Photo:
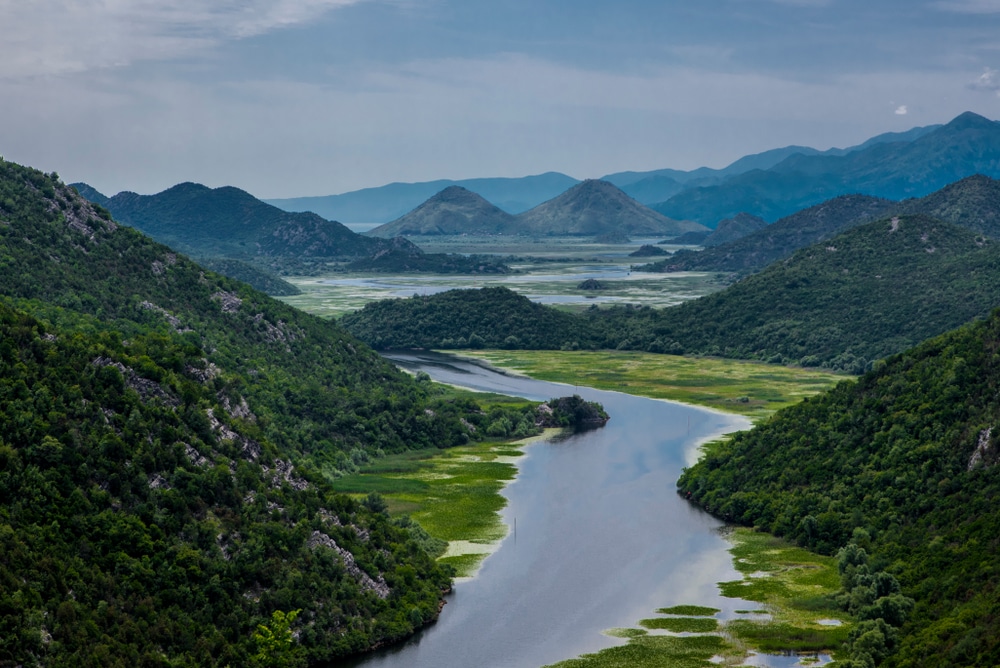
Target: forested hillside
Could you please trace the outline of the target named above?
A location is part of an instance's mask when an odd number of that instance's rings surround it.
[[[50,175],[0,160],[0,550],[0,665],[253,665],[314,665],[404,637],[437,616],[440,594],[450,579],[410,537],[418,528],[396,528],[373,502],[370,509],[330,492],[328,480],[383,452],[452,445],[483,437],[485,413],[474,401],[449,399],[392,366],[333,323],[303,314],[243,284],[209,271],[125,226]],[[297,638],[286,657],[271,656],[274,647],[253,639],[259,623],[280,630],[284,618]]]
[[[988,320],[968,325],[882,362],[856,382],[844,382],[832,391],[782,411],[767,422],[709,449],[707,456],[681,476],[680,491],[719,517],[794,539],[810,549],[831,554],[851,540],[870,553],[873,566],[887,569],[917,603],[898,636],[886,628],[868,638],[873,652],[892,652],[885,666],[1000,666],[1000,573],[995,566],[1000,532],[1000,433],[997,426],[1000,404],[1000,313]]]
[[[449,291],[435,295],[371,302],[362,309],[342,316],[340,323],[349,331],[377,349],[410,348],[474,348],[557,349],[565,345],[592,347],[594,336],[587,323],[577,316],[535,303],[505,288],[504,287]]]
[[[284,657],[265,655],[259,665],[303,665],[357,652],[405,636],[437,615],[439,598],[450,577],[384,516],[329,492],[322,475],[294,465],[267,437],[267,427],[242,398],[246,379],[226,373],[204,358],[198,346],[153,330],[123,338],[83,319],[75,329],[52,328],[1,301],[0,315],[0,665],[206,666],[249,665],[260,648],[251,635],[260,623],[268,623],[273,613],[301,610],[295,629],[299,639]]]

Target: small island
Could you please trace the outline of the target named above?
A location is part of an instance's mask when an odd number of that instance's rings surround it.
[[[599,402],[588,402],[578,395],[568,397],[554,398],[537,406],[538,418],[535,425],[546,428],[571,428],[575,430],[583,430],[602,427],[609,421],[610,417]]]
[[[603,290],[607,289],[607,286],[603,283],[594,278],[590,278],[583,281],[577,285],[577,289],[590,291]]]
[[[644,244],[637,250],[629,254],[630,257],[641,257],[664,256],[670,254],[665,250],[655,245],[648,244]]]

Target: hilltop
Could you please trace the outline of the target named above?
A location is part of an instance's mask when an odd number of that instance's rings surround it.
[[[870,654],[884,666],[990,666],[1000,664],[1000,620],[995,613],[1000,602],[1000,577],[993,565],[1000,520],[995,504],[1000,496],[1000,451],[996,422],[1000,407],[1000,368],[996,349],[1000,334],[1000,314],[930,340],[909,351],[891,357],[856,382],[844,382],[835,389],[777,413],[772,419],[709,449],[705,457],[681,476],[679,490],[694,502],[722,518],[793,539],[806,548],[829,554],[852,542],[842,561],[845,583],[853,573],[870,575],[843,603],[866,620],[888,617],[907,621],[898,631],[868,620],[856,635],[855,652]],[[875,601],[894,580],[902,587],[902,594],[915,600],[915,607],[898,597]],[[875,572],[886,569],[891,580]]]
[[[653,211],[635,201],[610,183],[596,180],[587,180],[575,186],[564,193],[518,216],[516,229],[521,233],[533,236],[553,236],[562,235],[595,236],[612,232],[622,232],[631,236],[670,236],[703,229],[700,225],[684,221],[672,220]]]
[[[496,234],[509,230],[514,223],[514,216],[503,211],[480,196],[460,186],[449,186],[400,218],[371,230],[369,234],[376,237],[385,237],[421,235]]]
[[[309,274],[331,270],[331,263],[351,263],[368,271],[432,271],[444,273],[482,273],[480,266],[487,266],[489,271],[502,273],[510,270],[496,261],[474,262],[460,255],[424,254],[417,246],[403,238],[376,238],[357,234],[338,222],[326,220],[311,212],[290,213],[258,200],[244,191],[231,187],[211,189],[198,184],[183,183],[155,195],[147,196],[124,192],[108,198],[85,184],[72,185],[92,201],[106,207],[118,221],[130,225],[169,246],[206,260],[228,275],[243,280],[249,279],[259,287],[278,290],[272,294],[287,294],[292,287],[271,274]]]

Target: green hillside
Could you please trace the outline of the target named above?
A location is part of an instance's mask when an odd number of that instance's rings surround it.
[[[788,257],[797,250],[831,237],[849,228],[882,217],[893,205],[892,201],[861,195],[844,195],[792,214],[772,224],[737,239],[699,251],[681,249],[668,258],[640,268],[645,271],[710,271],[746,274],[761,270],[773,262]]]
[[[258,648],[251,633],[275,612],[300,610],[299,639],[284,665],[314,664],[402,637],[436,617],[442,588],[449,586],[449,576],[384,516],[330,492],[322,476],[295,465],[266,437],[267,427],[239,398],[246,379],[217,370],[196,346],[152,330],[123,338],[83,319],[76,328],[54,328],[1,301],[0,308],[0,665],[204,666],[249,665]]]
[[[995,566],[1000,532],[1000,477],[997,420],[1000,410],[1000,358],[996,353],[1000,333],[1000,313],[985,321],[971,324],[892,357],[856,382],[845,382],[829,392],[777,413],[771,420],[710,449],[707,456],[681,476],[680,491],[719,517],[791,538],[814,550],[831,554],[851,540],[871,553],[871,566],[888,570],[917,603],[898,635],[885,629],[865,639],[871,650],[892,651],[884,666],[1000,666],[1000,573]]]
[[[260,665],[316,665],[405,637],[437,616],[440,596],[450,577],[410,537],[420,531],[395,527],[374,502],[368,507],[331,493],[329,481],[384,453],[463,443],[481,437],[485,410],[467,399],[455,400],[399,371],[335,324],[301,313],[241,283],[209,271],[112,218],[51,175],[0,160],[0,474],[0,665],[215,666],[251,665],[258,648],[252,632],[276,613],[301,611],[292,626],[297,638],[292,657],[260,657]]]
[[[612,311],[602,317],[610,330],[627,326],[634,333],[623,332],[636,344],[658,337],[665,341],[676,341],[686,350],[733,357],[826,366],[859,372],[871,361],[908,348],[924,340],[989,313],[1000,301],[1000,244],[966,229],[924,216],[904,216],[872,222],[805,249],[717,293],[661,311],[645,311],[631,317],[631,323]]]
[[[155,195],[141,195],[125,191],[112,197],[97,198],[98,193],[84,183],[74,185],[107,208],[118,222],[125,223],[182,252],[205,257],[266,257],[349,258],[371,255],[385,245],[384,241],[358,235],[339,223],[326,220],[312,213],[289,213],[258,200],[246,192],[234,187],[210,188],[196,183],[181,183]]]
[[[682,249],[669,258],[643,268],[652,271],[715,271],[745,274],[760,270],[775,261],[789,257],[795,251],[879,217],[895,215],[922,214],[953,223],[993,238],[1000,238],[1000,181],[981,175],[974,175],[951,184],[924,197],[897,202],[860,195],[841,196],[793,214],[740,239],[698,252]]]
[[[433,295],[372,302],[360,310],[344,315],[339,321],[346,329],[377,349],[410,348],[480,348],[551,349],[574,344],[590,347],[593,335],[585,322],[577,316],[535,303],[502,286],[482,289],[452,290]]]

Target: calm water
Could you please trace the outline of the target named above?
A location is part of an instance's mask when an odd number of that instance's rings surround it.
[[[406,643],[353,664],[367,668],[528,668],[558,661],[623,642],[600,634],[603,629],[634,625],[660,607],[693,603],[721,608],[725,619],[748,603],[720,597],[716,582],[738,578],[719,530],[723,524],[679,498],[674,484],[698,442],[714,434],[746,427],[744,419],[677,404],[502,375],[440,354],[392,354],[399,365],[425,371],[442,382],[541,400],[576,392],[588,399],[602,402],[612,417],[606,427],[560,440],[531,445],[519,464],[519,476],[503,492],[509,501],[503,520],[517,528],[485,562],[477,577],[457,584],[438,622]]]

